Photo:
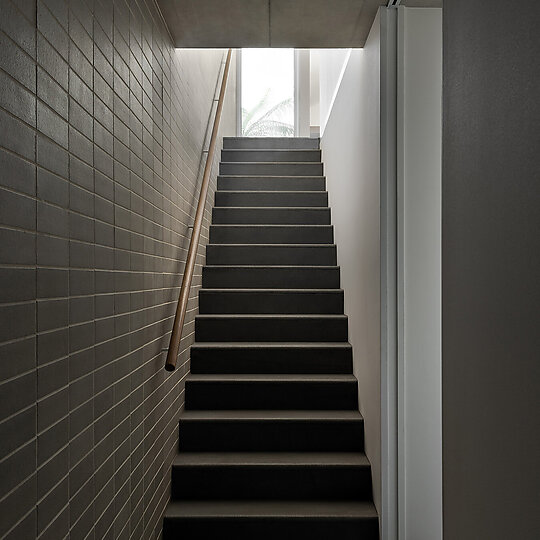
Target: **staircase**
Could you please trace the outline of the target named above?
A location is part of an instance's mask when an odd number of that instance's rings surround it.
[[[223,151],[199,303],[200,314],[195,321],[196,342],[191,349],[191,373],[186,380],[185,409],[180,420],[179,450],[172,467],[172,496],[164,518],[163,539],[206,539],[265,540],[270,538],[324,540],[370,540],[379,538],[378,517],[371,498],[371,470],[363,449],[363,420],[358,410],[357,382],[352,373],[352,356],[340,282],[318,139],[297,138],[225,138]]]

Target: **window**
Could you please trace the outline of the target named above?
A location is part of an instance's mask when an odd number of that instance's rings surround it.
[[[241,96],[242,118],[242,135],[247,136],[294,136],[294,49],[242,49],[241,64]]]

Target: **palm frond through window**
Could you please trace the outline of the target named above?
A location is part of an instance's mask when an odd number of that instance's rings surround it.
[[[289,98],[281,101],[273,105],[270,104],[270,89],[267,89],[260,101],[250,110],[242,108],[242,132],[244,136],[294,136],[294,125],[284,121],[284,117],[290,116],[291,109],[293,106],[293,98]]]

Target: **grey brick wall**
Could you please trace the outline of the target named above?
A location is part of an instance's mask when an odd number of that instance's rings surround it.
[[[176,450],[178,417],[183,403],[183,380],[187,371],[205,248],[201,248],[177,371],[170,376],[162,368],[189,239],[189,229],[201,177],[202,153],[223,55],[222,51],[175,51],[152,2],[143,0],[0,0],[0,484],[0,539],[158,538],[161,514],[168,497],[171,461]],[[222,134],[233,134],[235,126],[233,71],[222,126]],[[202,243],[206,244],[216,170],[215,166]]]

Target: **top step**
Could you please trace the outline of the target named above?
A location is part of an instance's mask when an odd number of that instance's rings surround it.
[[[319,138],[295,137],[223,137],[223,149],[319,149]]]

